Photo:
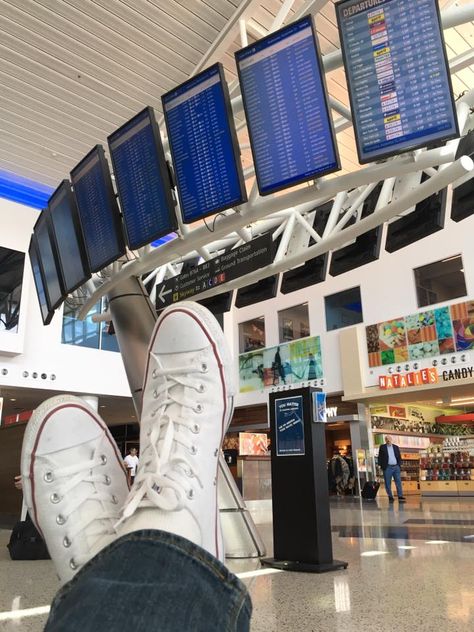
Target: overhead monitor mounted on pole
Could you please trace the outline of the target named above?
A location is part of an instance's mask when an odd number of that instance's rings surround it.
[[[189,223],[243,203],[247,199],[231,105],[222,65],[217,63],[161,97],[175,174],[183,221]]]
[[[37,251],[36,237],[33,235],[30,242],[29,251],[29,255],[39,304],[42,318],[44,325],[48,325],[51,321],[55,311],[49,308],[46,296],[45,284],[43,272],[40,263]]]
[[[341,0],[336,7],[345,71],[348,84],[359,162],[363,164],[448,140],[459,135],[458,125],[447,58],[444,43],[437,0]]]
[[[170,175],[167,168],[159,130],[152,107],[147,107],[140,112],[108,137],[108,142],[121,208],[123,215],[128,246],[133,250],[137,249],[174,231],[177,227],[177,223],[171,189]]]
[[[120,213],[113,187],[108,166],[103,147],[97,144],[81,161],[71,172],[71,179],[74,189],[89,265],[91,272],[97,272],[116,260],[125,253],[125,248]]]
[[[235,54],[258,186],[261,195],[266,195],[341,169],[340,164],[319,49],[311,15],[306,17],[246,47]]]
[[[34,234],[37,252],[40,264],[48,308],[52,311],[59,307],[66,295],[64,288],[64,284],[59,266],[58,255],[55,245],[51,237],[49,210],[45,209],[41,213],[34,227]]]
[[[58,253],[58,261],[64,283],[65,294],[69,294],[82,285],[91,277],[76,203],[69,180],[64,180],[50,198],[48,204],[51,222],[53,240]]]

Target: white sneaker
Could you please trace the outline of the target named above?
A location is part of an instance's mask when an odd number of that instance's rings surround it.
[[[224,556],[217,497],[218,461],[222,440],[232,417],[234,391],[230,357],[222,330],[216,320],[208,310],[196,303],[184,302],[165,309],[156,323],[150,344],[144,384],[140,434],[140,460],[137,475],[125,506],[118,530],[120,535],[142,529],[158,529],[178,534],[194,542],[222,561]]]
[[[79,568],[117,537],[113,526],[119,518],[121,509],[128,493],[128,485],[122,459],[114,440],[103,421],[92,408],[82,400],[73,396],[64,395],[51,398],[39,406],[34,412],[26,428],[21,455],[21,470],[24,496],[30,516],[45,541],[61,582],[69,581]]]

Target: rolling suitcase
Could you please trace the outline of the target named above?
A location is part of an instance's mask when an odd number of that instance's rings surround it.
[[[361,494],[362,498],[368,500],[375,500],[379,489],[380,485],[377,481],[367,481],[364,485]]]

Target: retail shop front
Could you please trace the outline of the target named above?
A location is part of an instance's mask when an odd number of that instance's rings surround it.
[[[223,442],[224,454],[228,465],[246,501],[253,500],[263,500],[271,498],[271,485],[270,462],[271,448],[267,404],[236,408],[230,427]],[[344,488],[332,489],[332,492],[341,495],[357,494],[355,465],[355,458],[358,450],[367,443],[361,435],[361,429],[365,429],[365,420],[359,416],[360,410],[356,402],[343,401],[342,395],[329,395],[326,400],[327,420],[325,427],[326,453],[328,468],[331,469],[331,461],[337,456],[341,456],[349,465],[350,474],[345,481]]]
[[[418,338],[432,337],[431,347],[415,359],[409,342],[415,335],[409,328],[411,317],[367,327],[356,327],[342,332],[340,337],[345,401],[363,402],[366,406],[372,455],[376,461],[379,447],[388,434],[400,448],[402,455],[402,478],[405,495],[474,497],[474,352],[464,344],[464,350],[454,334],[447,353],[443,351],[443,342],[435,338],[436,328],[425,332],[422,324],[417,331]],[[388,358],[400,361],[382,364],[384,357],[380,349],[382,337],[386,346],[395,343]],[[381,480],[381,470],[377,465],[377,473]],[[382,485],[379,494],[386,495]],[[436,349],[437,355],[431,355]]]

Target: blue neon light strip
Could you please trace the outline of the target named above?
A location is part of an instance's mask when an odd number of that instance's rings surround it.
[[[152,242],[151,246],[156,248],[176,238],[176,233],[171,233],[159,239]]]
[[[0,171],[0,197],[15,202],[38,209],[42,209],[46,206],[49,199],[54,190],[53,188],[11,173],[6,171]]]

